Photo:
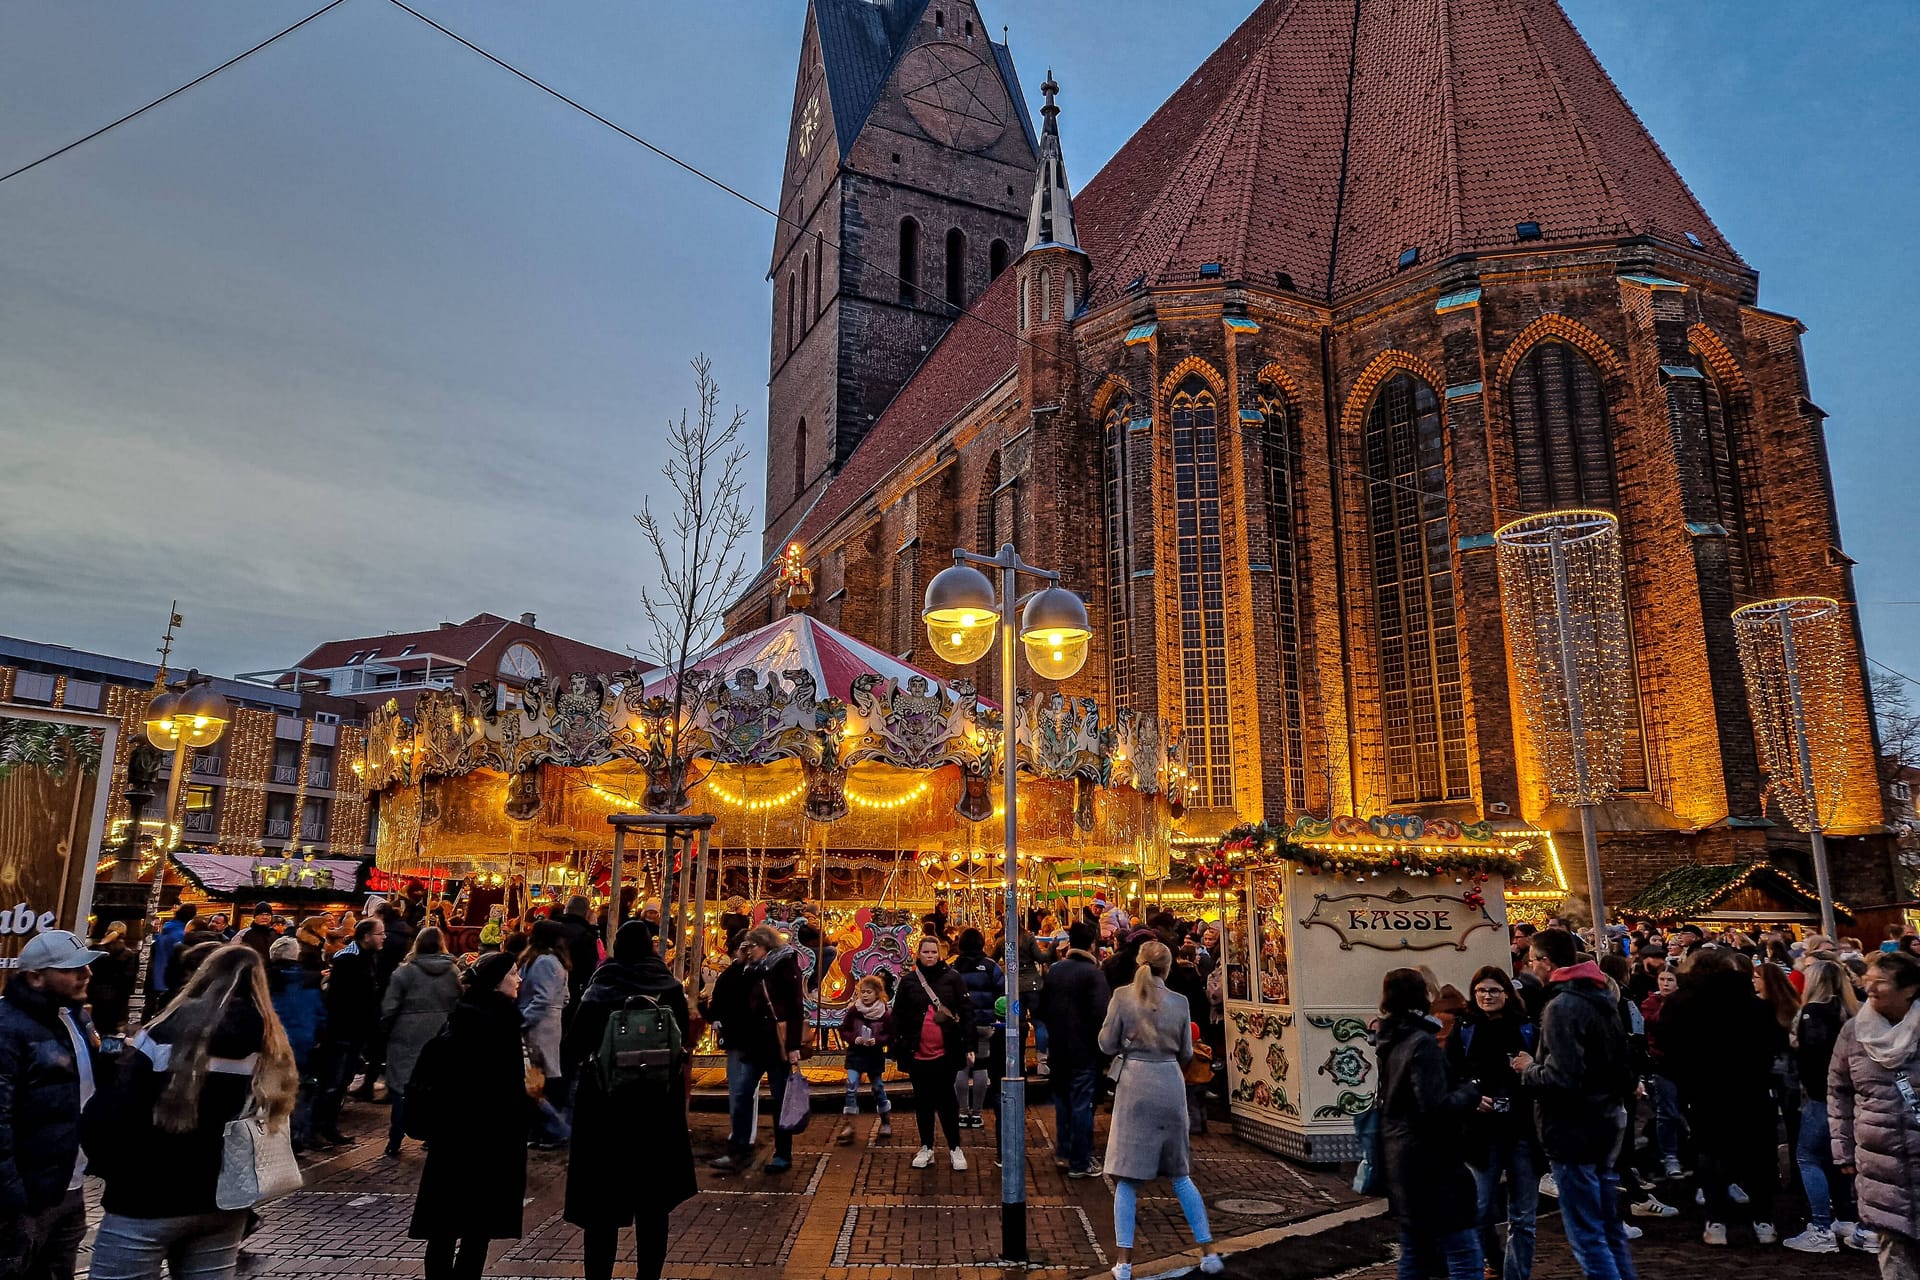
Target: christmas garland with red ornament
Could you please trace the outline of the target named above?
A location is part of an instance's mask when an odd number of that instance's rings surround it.
[[[1189,882],[1197,895],[1231,887],[1235,874],[1247,866],[1285,860],[1314,875],[1363,877],[1391,872],[1413,877],[1451,877],[1456,883],[1476,885],[1466,891],[1470,897],[1485,898],[1478,888],[1496,874],[1509,878],[1523,868],[1519,857],[1500,846],[1483,850],[1449,848],[1443,853],[1431,852],[1414,841],[1399,849],[1390,837],[1380,836],[1365,845],[1366,851],[1310,846],[1299,839],[1304,827],[1312,837],[1327,833],[1330,824],[1305,818],[1293,828],[1266,822],[1243,824],[1226,832],[1212,848],[1194,854],[1188,870]]]

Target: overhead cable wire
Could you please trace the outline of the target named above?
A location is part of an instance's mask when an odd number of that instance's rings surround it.
[[[73,141],[26,164],[0,175],[0,183],[22,175],[99,137],[215,76],[305,26],[329,11],[343,4],[346,0],[332,0],[328,4],[190,81]]]

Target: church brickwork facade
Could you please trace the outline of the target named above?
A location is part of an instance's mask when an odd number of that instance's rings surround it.
[[[1406,812],[1577,831],[1577,816],[1550,800],[1509,666],[1492,533],[1518,515],[1572,506],[1604,507],[1620,517],[1638,691],[1621,797],[1602,809],[1603,861],[1617,902],[1675,863],[1772,857],[1795,869],[1806,846],[1767,799],[1729,614],[1742,603],[1782,595],[1854,596],[1840,540],[1819,410],[1809,399],[1797,321],[1757,306],[1758,281],[1692,200],[1556,5],[1485,0],[1464,4],[1269,0],[1074,199],[1065,244],[1020,226],[1011,263],[914,366],[858,441],[804,486],[804,504],[768,503],[767,546],[799,542],[815,574],[815,616],[937,672],[997,688],[991,659],[964,673],[926,655],[919,596],[958,545],[989,552],[1008,539],[1086,598],[1096,634],[1088,664],[1062,691],[1161,716],[1182,730],[1192,830],[1331,812]],[[1440,72],[1443,103],[1403,138],[1365,139],[1371,59],[1407,71],[1404,24],[1426,14],[1451,66],[1540,64],[1550,75],[1515,101],[1479,102],[1480,82]],[[1855,651],[1848,788],[1829,820],[1839,896],[1881,902],[1891,887],[1863,666]],[[785,604],[764,576],[730,614],[736,633],[777,617]],[[1434,181],[1407,188],[1408,213],[1379,195],[1380,165],[1430,163]],[[1059,151],[1050,83],[1045,125],[1031,154],[1032,217]],[[779,488],[783,393],[777,289],[769,487]],[[1563,152],[1597,156],[1587,183],[1536,176]],[[873,353],[843,339],[830,367],[858,382]],[[1337,97],[1308,82],[1331,59],[1356,86]],[[1484,136],[1496,106],[1520,122],[1493,143]],[[1554,137],[1524,125],[1553,118]]]

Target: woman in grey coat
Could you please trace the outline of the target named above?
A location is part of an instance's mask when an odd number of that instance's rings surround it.
[[[1866,978],[1867,1002],[1841,1029],[1829,1067],[1827,1095],[1833,1160],[1843,1173],[1854,1175],[1860,1225],[1880,1233],[1879,1260],[1882,1280],[1920,1280],[1920,961],[1901,953],[1882,953],[1869,960]]]
[[[1130,1280],[1138,1185],[1164,1176],[1170,1178],[1186,1219],[1203,1253],[1200,1271],[1218,1275],[1225,1264],[1213,1245],[1204,1201],[1191,1176],[1186,1088],[1181,1069],[1193,1056],[1191,1012],[1185,997],[1165,987],[1173,956],[1163,943],[1154,940],[1140,945],[1133,982],[1114,991],[1098,1040],[1100,1051],[1120,1059],[1104,1172],[1114,1180],[1116,1253],[1114,1280]]]
[[[404,1093],[424,1045],[442,1030],[462,991],[461,977],[452,957],[446,954],[441,930],[430,927],[418,931],[406,960],[394,970],[381,1004],[381,1016],[388,1035],[385,1077],[391,1101],[390,1130],[385,1154],[398,1157],[402,1145]]]
[[[572,1130],[560,1110],[568,1105],[569,1096],[562,1069],[563,1014],[569,999],[569,938],[564,926],[550,919],[535,923],[527,946],[518,959],[522,979],[517,1001],[524,1020],[524,1039],[529,1063],[545,1075],[544,1092],[537,1105],[532,1142],[538,1149],[554,1149],[569,1142]]]

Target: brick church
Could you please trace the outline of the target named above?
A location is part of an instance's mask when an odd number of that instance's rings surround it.
[[[1810,400],[1796,319],[1759,306],[1757,274],[1721,235],[1554,0],[1266,0],[1081,189],[1070,186],[1058,140],[1068,105],[1098,102],[1100,84],[1044,85],[1037,128],[1011,59],[970,0],[811,0],[804,29],[775,243],[765,553],[796,544],[814,576],[814,616],[931,669],[995,687],[993,671],[956,672],[925,653],[919,601],[957,545],[989,552],[1008,539],[1084,597],[1096,627],[1093,656],[1065,692],[1158,715],[1181,731],[1190,778],[1188,829],[1204,834],[1248,817],[1403,812],[1578,831],[1531,754],[1507,652],[1491,534],[1517,515],[1572,506],[1606,507],[1621,520],[1638,691],[1620,797],[1601,811],[1603,855],[1615,903],[1673,864],[1768,858],[1805,875],[1805,842],[1769,803],[1729,614],[1742,603],[1792,593],[1851,599],[1818,407]],[[1862,902],[1891,896],[1869,711],[1856,638],[1848,788],[1830,820],[1838,894]],[[768,571],[729,613],[734,633],[781,616],[787,600]]]

